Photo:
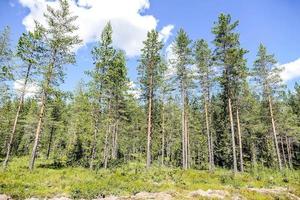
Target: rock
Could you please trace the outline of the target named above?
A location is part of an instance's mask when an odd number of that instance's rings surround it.
[[[11,197],[4,194],[0,194],[0,200],[11,200],[12,198]]]
[[[200,196],[210,198],[224,199],[228,196],[230,195],[229,192],[222,190],[209,190],[205,191],[200,189],[199,190],[191,192],[189,194],[190,197],[198,197]]]
[[[140,199],[147,200],[151,199],[160,200],[171,200],[172,198],[173,197],[169,194],[164,192],[155,193],[141,192],[133,196],[131,196],[131,199],[142,200]]]

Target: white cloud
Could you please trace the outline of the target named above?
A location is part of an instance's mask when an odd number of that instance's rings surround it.
[[[173,42],[168,46],[166,48],[166,55],[167,69],[165,74],[166,78],[171,78],[175,76],[176,74],[176,69],[173,63],[175,61],[176,57],[173,51],[173,47],[174,43]]]
[[[283,70],[281,73],[281,78],[285,81],[294,80],[292,79],[299,78],[300,76],[300,58],[296,60],[285,64],[280,65],[279,67],[284,69]]]
[[[99,38],[103,28],[108,21],[111,21],[113,29],[113,35],[114,45],[119,48],[124,50],[128,56],[138,56],[143,45],[142,42],[146,37],[147,32],[152,29],[156,29],[158,21],[153,15],[142,15],[143,11],[149,8],[150,4],[148,0],[78,0],[77,2],[74,0],[69,0],[72,13],[78,16],[77,23],[79,30],[78,34],[83,41],[83,45],[95,41]],[[34,20],[38,20],[40,23],[45,24],[45,20],[43,14],[46,10],[47,5],[54,7],[58,7],[58,1],[42,0],[18,0],[22,5],[30,10],[29,14],[23,19],[23,23],[27,30],[32,30],[34,26]],[[170,35],[174,25],[166,25],[159,33],[165,42]]]
[[[35,83],[27,83],[27,85],[25,89],[25,98],[29,98],[32,97],[37,94],[39,90],[39,86]],[[21,80],[16,80],[14,83],[14,89],[18,96],[19,95],[20,95],[22,91],[24,88],[24,81],[23,79]]]
[[[131,80],[128,84],[129,89],[128,92],[128,93],[134,97],[134,98],[139,99],[141,96],[141,91],[139,87],[138,89],[138,86],[132,81]]]
[[[172,34],[172,30],[174,29],[174,25],[168,25],[164,27],[163,27],[159,34],[160,39],[164,41],[165,42],[167,41]]]

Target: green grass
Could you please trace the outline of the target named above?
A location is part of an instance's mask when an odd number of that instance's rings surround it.
[[[245,173],[234,176],[230,170],[218,169],[213,173],[203,170],[182,170],[178,168],[170,168],[154,166],[148,171],[142,163],[129,163],[120,167],[107,170],[101,169],[96,172],[85,168],[73,167],[53,169],[50,167],[52,161],[38,159],[35,170],[31,173],[27,167],[28,162],[27,158],[16,158],[11,161],[8,170],[0,172],[0,194],[6,194],[18,199],[22,199],[30,197],[42,197],[65,196],[77,199],[81,198],[90,199],[100,196],[115,195],[119,196],[130,195],[143,191],[150,192],[173,191],[177,194],[182,195],[186,194],[190,191],[201,189],[205,190],[210,189],[220,189],[229,191],[231,193],[238,193],[249,199],[272,199],[273,196],[263,195],[246,189],[252,187],[259,188],[286,187],[290,188],[293,193],[300,196],[300,175],[299,171],[291,171],[287,170],[281,173],[270,169],[262,168],[258,169],[256,173]]]

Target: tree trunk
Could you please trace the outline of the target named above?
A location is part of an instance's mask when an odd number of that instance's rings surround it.
[[[148,115],[147,132],[147,161],[146,165],[148,169],[149,168],[151,164],[151,146],[152,128],[152,105],[153,87],[153,79],[152,75],[150,75],[149,86],[148,106]]]
[[[34,145],[33,148],[30,162],[29,167],[29,168],[32,172],[33,169],[36,157],[38,145],[39,143],[40,135],[42,128],[43,119],[45,111],[46,101],[47,96],[45,92],[42,98],[42,105],[39,114],[39,118],[37,127],[35,135]]]
[[[52,126],[51,128],[49,141],[48,146],[46,158],[49,159],[51,148],[52,142],[54,131],[54,127]]]
[[[187,156],[186,151],[187,153],[186,138],[186,125],[185,120],[186,122],[185,115],[185,105],[186,107],[185,89],[183,85],[183,83],[181,83],[181,91],[182,105],[183,109],[182,107],[182,163],[183,169],[187,169],[187,161],[186,163],[187,158],[186,158]]]
[[[239,147],[240,163],[240,168],[241,172],[244,172],[244,168],[243,164],[244,166],[243,159],[243,152],[242,145],[241,132],[240,125],[239,114],[239,110],[237,107],[236,112],[237,127],[238,135],[239,143]]]
[[[188,122],[188,110],[187,101],[186,99],[185,115],[185,130],[186,138],[185,136],[186,144],[186,165],[188,169],[190,166],[190,152],[189,137]]]
[[[31,64],[29,64],[27,70],[25,78],[23,87],[21,92],[21,96],[20,97],[18,106],[15,118],[13,125],[12,132],[11,132],[9,141],[7,145],[7,150],[5,159],[3,163],[3,168],[5,169],[7,166],[9,159],[11,151],[11,147],[12,147],[13,140],[15,136],[16,129],[19,117],[20,112],[24,101],[25,92],[27,84],[28,81],[31,68]]]
[[[35,135],[35,139],[33,148],[31,158],[29,165],[29,169],[32,170],[33,170],[34,165],[36,157],[37,150],[39,141],[40,134],[42,129],[43,120],[45,112],[47,98],[48,94],[48,90],[51,83],[52,75],[54,66],[56,62],[56,60],[55,58],[57,53],[55,49],[52,56],[52,61],[49,67],[48,73],[46,75],[46,84],[44,89],[43,87],[43,95],[41,101],[41,108],[39,114],[39,118],[37,127]]]
[[[280,136],[280,140],[282,153],[284,164],[285,168],[287,166],[286,157],[285,151],[284,148],[283,140],[282,136]]]
[[[273,115],[273,111],[272,104],[271,96],[269,94],[268,99],[269,107],[271,120],[272,124],[273,136],[275,147],[277,158],[278,166],[280,170],[282,170],[282,166],[281,161],[279,149],[278,145],[277,136],[274,117]]]
[[[237,161],[236,156],[235,145],[235,141],[234,126],[233,122],[232,109],[231,98],[228,98],[228,104],[229,112],[230,128],[231,126],[232,146],[233,162],[233,168],[235,175],[237,172]]]
[[[287,137],[287,135],[285,135],[286,143],[287,147],[288,159],[290,169],[293,169],[292,161],[291,154],[291,149],[290,138]]]
[[[113,153],[112,158],[115,159],[117,158],[118,146],[118,141],[117,143],[118,139],[118,120],[117,120],[114,125],[113,133],[114,137],[113,144]]]
[[[162,106],[162,146],[161,150],[162,152],[161,156],[162,154],[161,162],[162,166],[164,165],[165,149],[165,114],[164,101],[163,103],[164,99],[163,97]]]
[[[206,99],[204,105],[205,109],[205,113],[206,129],[207,138],[208,148],[208,153],[209,167],[209,171],[213,171],[212,162],[212,158],[211,143],[210,131],[208,112],[208,108],[207,101]]]

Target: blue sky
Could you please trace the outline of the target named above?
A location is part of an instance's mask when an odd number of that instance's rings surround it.
[[[138,55],[138,51],[145,34],[148,29],[155,28],[162,33],[162,37],[166,40],[165,44],[166,48],[174,38],[179,28],[184,28],[192,39],[205,38],[209,43],[214,39],[211,30],[213,23],[221,12],[228,13],[232,15],[233,20],[239,20],[240,24],[238,28],[242,47],[250,51],[247,55],[248,61],[248,65],[250,68],[256,55],[257,49],[260,42],[264,43],[270,52],[275,54],[278,61],[282,66],[284,63],[287,69],[284,76],[289,88],[293,88],[295,81],[300,82],[300,1],[296,0],[239,0],[149,0],[103,0],[97,2],[93,0],[78,0],[74,5],[74,13],[78,15],[81,20],[79,24],[82,29],[81,34],[84,38],[84,44],[77,52],[77,64],[74,66],[68,66],[66,72],[67,74],[65,82],[61,87],[66,90],[72,90],[81,78],[86,78],[84,71],[93,68],[90,51],[96,39],[107,20],[112,20],[116,41],[115,46],[124,50],[128,55],[128,64],[129,76],[132,80],[136,80],[136,70]],[[11,26],[12,36],[12,45],[14,46],[20,34],[31,27],[30,20],[39,17],[48,0],[0,0],[0,27],[1,31],[7,25]],[[93,7],[96,9],[85,9],[79,6],[86,6]],[[23,21],[26,16],[27,20]]]

